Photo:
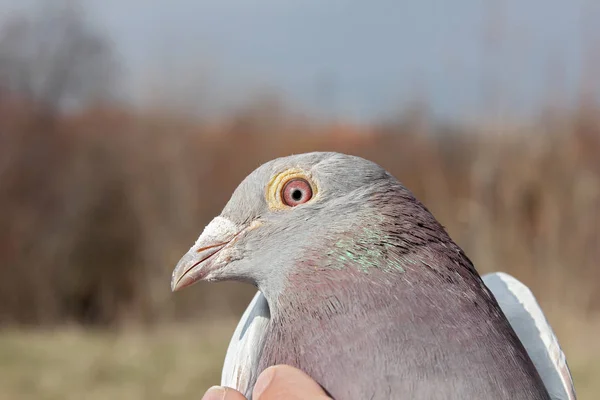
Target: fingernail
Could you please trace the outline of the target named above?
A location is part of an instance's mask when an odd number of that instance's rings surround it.
[[[214,386],[210,388],[206,391],[206,392],[202,398],[202,400],[223,400],[225,397],[226,393],[226,389],[222,387],[218,386]]]
[[[258,399],[267,388],[273,379],[275,372],[275,368],[271,367],[264,371],[259,377],[257,381],[253,390],[253,398]]]

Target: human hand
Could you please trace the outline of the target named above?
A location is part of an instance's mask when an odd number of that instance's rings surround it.
[[[331,399],[317,383],[305,373],[293,367],[285,365],[279,365],[268,368],[262,372],[258,378],[253,391],[253,400],[324,400]],[[207,391],[201,400],[247,400],[242,394],[234,389],[215,386]]]

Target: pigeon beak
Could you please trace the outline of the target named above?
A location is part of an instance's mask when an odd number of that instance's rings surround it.
[[[172,274],[171,287],[172,292],[177,291],[209,277],[210,273],[227,263],[229,259],[225,253],[224,249],[228,248],[245,229],[239,227],[228,219],[219,216],[213,219],[206,227],[196,242],[177,264]]]

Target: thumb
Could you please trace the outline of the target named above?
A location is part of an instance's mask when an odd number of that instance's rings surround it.
[[[258,400],[277,400],[281,399],[298,400],[323,400],[330,399],[320,385],[305,373],[293,367],[286,365],[279,365],[268,368],[262,372],[258,378],[253,391],[253,399]]]

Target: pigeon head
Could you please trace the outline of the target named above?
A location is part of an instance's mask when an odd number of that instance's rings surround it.
[[[290,271],[300,268],[343,270],[350,267],[366,273],[369,268],[393,268],[402,270],[398,249],[427,238],[415,233],[437,223],[414,196],[391,175],[375,163],[358,157],[336,153],[315,152],[279,158],[264,164],[247,176],[237,188],[221,213],[208,224],[196,242],[177,264],[172,276],[171,287],[174,292],[201,280],[212,281],[233,280],[249,282],[259,287],[267,297],[281,290]],[[397,218],[405,214],[411,218]]]

